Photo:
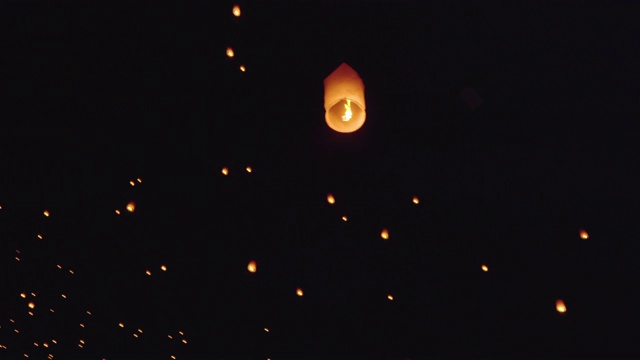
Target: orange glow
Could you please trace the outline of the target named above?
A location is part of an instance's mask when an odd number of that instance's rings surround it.
[[[135,206],[136,208],[135,202],[131,201],[126,205],[126,210],[132,213],[133,212],[135,211]]]
[[[342,216],[342,220],[346,222],[348,220],[347,216]]]
[[[265,327],[264,330],[265,332],[269,332],[270,330],[269,329]]]
[[[235,17],[239,17],[241,14],[241,10],[239,6],[240,5],[234,5],[232,11],[232,12]]]
[[[35,304],[33,302],[29,302],[28,305],[28,306],[30,309],[34,309],[35,308]]]
[[[165,265],[161,265],[161,267],[160,267],[162,271],[167,271],[167,267]]]
[[[118,216],[119,215],[121,214],[120,210],[116,209],[115,212]]]
[[[20,297],[25,298],[26,298],[26,294],[25,293],[21,293],[20,296]]]
[[[119,327],[124,328],[124,325],[121,321],[118,325]]]
[[[135,186],[135,182],[132,180],[129,182],[131,186]]]
[[[233,58],[235,54],[234,53],[233,49],[230,47],[229,46],[226,50],[226,54],[229,58]]]
[[[61,294],[61,297],[66,299],[68,297],[64,294]]]
[[[557,312],[561,313],[565,313],[567,310],[566,306],[563,300],[559,299],[556,302],[556,308]]]
[[[248,265],[247,268],[249,272],[254,273],[257,271],[257,265],[255,261],[253,260],[251,260]]]
[[[415,196],[412,198],[412,202],[415,204],[419,204],[419,198],[416,196]]]
[[[481,267],[482,271],[487,272],[488,272],[488,268],[487,265],[483,264]]]
[[[382,239],[387,240],[389,239],[389,233],[387,229],[383,229],[381,232],[381,235],[380,235]]]
[[[48,210],[44,210],[43,214],[44,214],[45,217],[49,217],[50,215],[49,211]]]
[[[584,240],[586,240],[590,237],[589,236],[586,230],[582,229],[580,229],[579,234],[580,238]]]
[[[387,298],[392,301],[394,300],[394,297],[390,294],[386,296],[388,297]]]
[[[228,175],[229,171],[227,167],[223,167],[221,171],[223,175],[226,175],[224,176]]]
[[[240,65],[239,68],[241,72],[246,72],[246,67],[244,65]]]
[[[150,276],[151,275],[151,271],[150,270],[146,270],[146,274]]]
[[[335,199],[333,195],[332,194],[328,194],[327,197],[327,202],[330,204],[335,204]]]
[[[36,236],[40,239],[43,239],[43,236],[40,234],[39,234]]]
[[[301,288],[297,288],[296,290],[296,294],[301,297],[303,296],[303,292]]]
[[[246,169],[247,172],[250,173],[252,172],[252,168],[249,166],[247,166]]]

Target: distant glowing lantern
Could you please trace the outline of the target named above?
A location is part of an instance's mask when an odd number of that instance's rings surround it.
[[[251,260],[247,266],[248,271],[252,273],[255,273],[257,270],[257,265],[255,261],[253,260]]]
[[[390,294],[389,295],[388,293],[387,298],[392,301],[394,300],[394,297]]]
[[[160,267],[162,271],[167,271],[167,269],[166,265],[161,265],[161,267]]]
[[[481,266],[482,271],[487,272],[488,272],[488,266],[484,264]]]
[[[342,220],[345,222],[348,220],[347,216],[342,216]]]
[[[232,12],[235,17],[239,17],[241,14],[241,10],[239,5],[234,5],[232,11]]]
[[[35,304],[33,302],[29,302],[28,305],[28,306],[30,309],[34,309],[35,308]]]
[[[146,270],[146,274],[150,276],[151,275],[151,271],[150,270]]]
[[[566,306],[563,300],[559,299],[556,302],[556,308],[557,312],[561,313],[565,313],[567,310]]]
[[[324,79],[324,97],[325,119],[328,126],[335,131],[342,133],[348,133],[355,132],[363,126],[366,116],[365,108],[364,85],[362,80],[356,71],[344,62],[339,67],[334,70],[329,76]]]
[[[582,229],[580,229],[579,234],[580,238],[584,240],[586,240],[590,237],[589,236],[586,230]]]
[[[233,58],[235,54],[234,53],[233,49],[231,47],[227,47],[226,51],[226,55],[230,58]]]
[[[228,168],[224,167],[223,167],[221,171],[223,175],[226,175],[224,176],[228,175],[229,171]]]
[[[46,209],[43,213],[45,217],[49,217],[50,215],[49,211],[47,210]]]
[[[296,294],[301,297],[303,296],[303,292],[301,288],[297,288],[296,290]]]
[[[335,204],[335,199],[333,195],[332,194],[328,194],[327,197],[327,202],[330,204]]]
[[[126,210],[132,213],[133,212],[135,211],[135,202],[132,201],[130,202],[126,205]]]
[[[387,229],[384,229],[382,230],[380,235],[382,239],[387,240],[389,239],[389,233]]]
[[[246,67],[244,65],[240,65],[239,68],[241,72],[246,72]]]
[[[412,198],[412,202],[415,204],[419,204],[419,198],[416,196],[415,196]]]
[[[247,172],[250,173],[252,172],[252,170],[251,166],[247,166],[246,169]]]

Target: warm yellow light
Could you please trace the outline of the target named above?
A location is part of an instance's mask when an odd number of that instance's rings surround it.
[[[239,68],[241,72],[246,72],[246,67],[244,65],[240,65]]]
[[[412,198],[412,202],[415,204],[419,204],[419,198],[416,196],[415,196]]]
[[[135,186],[135,182],[132,180],[129,182],[131,186]]]
[[[21,293],[20,296],[20,297],[25,298],[26,298],[26,294],[25,293]]]
[[[557,300],[556,301],[556,308],[557,312],[561,313],[565,313],[567,310],[566,306],[563,300],[559,299]]]
[[[80,327],[84,328],[86,326],[84,324],[80,323],[80,325],[79,323]]]
[[[221,171],[223,175],[226,175],[224,176],[228,175],[229,171],[227,167],[223,167]]]
[[[265,327],[264,330],[265,332],[269,332],[270,330],[269,329]]]
[[[229,46],[226,50],[226,54],[229,58],[233,58],[235,54],[234,53],[233,49],[230,47]]]
[[[35,304],[33,302],[29,302],[28,305],[28,306],[30,309],[34,309],[35,308]]]
[[[346,103],[344,105],[345,111],[343,116],[342,114],[342,121],[348,122],[347,121],[351,120],[353,113],[351,109],[351,101],[350,99],[346,99]]]
[[[392,301],[394,300],[393,296],[390,294],[386,296],[388,297],[387,298]]]
[[[247,166],[246,169],[247,172],[250,173],[252,172],[252,168],[249,166]]]
[[[138,178],[136,179],[138,183],[142,183],[142,182],[141,178]]]
[[[487,272],[488,272],[488,268],[487,265],[483,264],[482,265],[481,267],[482,271]]]
[[[135,211],[135,206],[136,208],[135,202],[131,201],[126,205],[126,210],[132,213],[133,212]]]
[[[146,270],[146,274],[149,275],[151,275],[151,271],[150,270]]]
[[[120,210],[116,209],[115,212],[116,214],[120,215],[121,214]]]
[[[256,261],[252,260],[248,263],[247,267],[248,271],[252,273],[255,273],[257,270],[257,266]]]
[[[37,235],[38,239],[43,239],[43,236],[40,234]]]
[[[124,328],[124,325],[121,321],[118,325],[119,327]]]
[[[586,230],[582,229],[580,229],[579,234],[580,238],[584,240],[586,240],[590,237],[589,236]]]
[[[235,17],[239,17],[241,14],[241,10],[239,5],[234,5],[232,11],[232,12]]]
[[[301,288],[297,288],[296,290],[296,294],[301,297],[303,296],[303,290]]]
[[[160,269],[163,271],[167,271],[167,269],[166,265],[161,265]]]
[[[342,216],[342,220],[346,222],[348,220],[347,216]]]
[[[61,294],[61,297],[66,299],[68,297],[64,294]]]
[[[389,231],[386,229],[384,229],[382,230],[380,235],[382,239],[387,240],[389,239]]]
[[[330,204],[335,204],[335,199],[333,195],[332,194],[328,194],[327,197],[327,202]]]
[[[50,215],[49,211],[48,210],[44,210],[43,214],[44,214],[45,217],[49,217]]]

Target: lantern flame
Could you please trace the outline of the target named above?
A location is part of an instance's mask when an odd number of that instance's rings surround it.
[[[561,313],[565,313],[567,310],[566,306],[563,300],[559,299],[556,302],[556,308],[557,312]]]
[[[351,108],[351,101],[350,99],[346,99],[346,103],[344,104],[345,110],[345,112],[343,116],[342,115],[342,120],[346,122],[350,120],[351,120],[353,114]]]
[[[335,199],[333,195],[332,194],[328,194],[327,197],[327,202],[330,204],[335,204]]]
[[[297,288],[296,290],[296,294],[301,297],[303,296],[303,292],[301,288]]]
[[[381,235],[380,235],[382,239],[387,240],[389,239],[389,233],[388,229],[384,229],[381,231]]]

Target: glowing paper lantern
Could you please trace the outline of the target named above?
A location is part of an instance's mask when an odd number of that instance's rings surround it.
[[[232,12],[235,17],[239,17],[241,14],[241,10],[239,5],[234,5],[232,11]]]
[[[565,313],[567,310],[566,306],[563,300],[559,299],[556,302],[556,308],[557,312],[561,313]]]
[[[382,239],[387,240],[389,239],[389,234],[388,229],[384,229],[382,230],[380,235]]]
[[[589,236],[586,230],[582,229],[580,229],[579,234],[581,239],[586,240],[590,237]]]
[[[301,297],[303,296],[303,290],[301,288],[297,288],[296,290],[296,294]]]
[[[335,199],[333,195],[332,194],[328,194],[327,197],[327,202],[330,204],[335,204]]]
[[[132,201],[130,202],[126,205],[126,210],[132,213],[133,212],[135,211],[135,206],[136,208],[135,202]]]
[[[251,261],[250,261],[247,267],[248,271],[252,273],[255,273],[257,270],[257,265],[255,261],[253,260]]]
[[[363,126],[366,116],[365,108],[364,87],[363,81],[355,70],[345,63],[342,63],[339,67],[332,72],[329,76],[324,79],[324,97],[325,119],[328,126],[335,131],[342,133],[348,133],[355,132]]]
[[[481,267],[482,271],[487,272],[489,271],[487,270],[489,270],[487,265],[483,264]]]
[[[230,47],[229,46],[226,50],[226,54],[229,58],[233,58],[235,54],[234,53],[233,49]]]
[[[419,204],[419,198],[416,196],[415,196],[412,198],[412,202],[415,204]]]

